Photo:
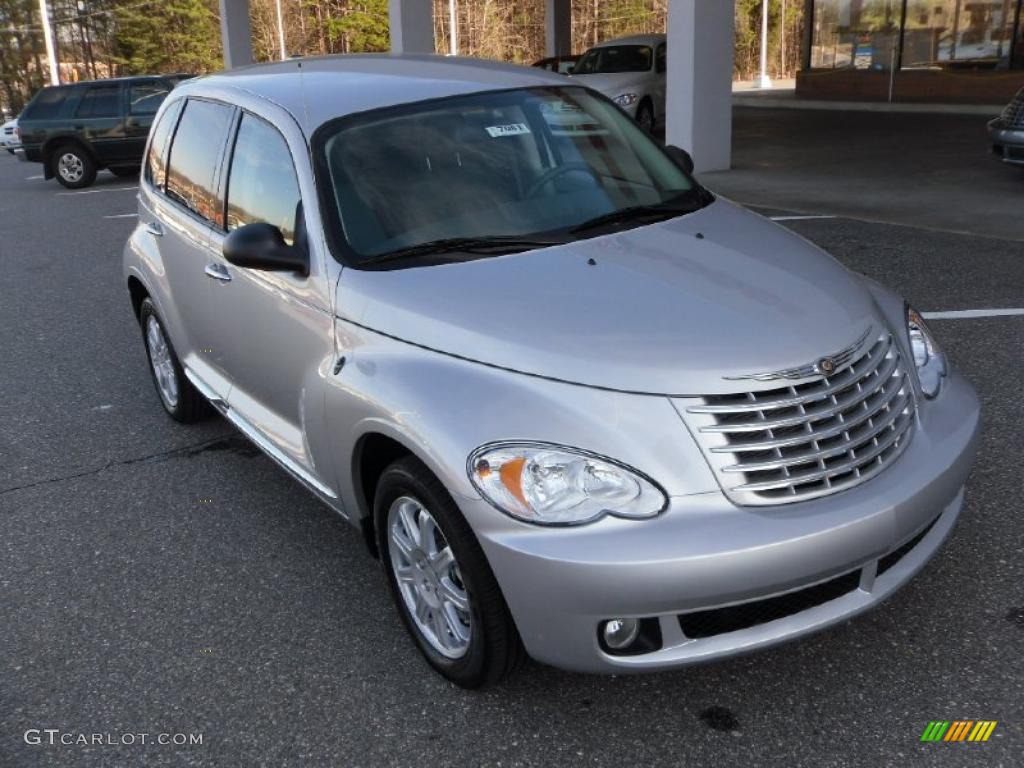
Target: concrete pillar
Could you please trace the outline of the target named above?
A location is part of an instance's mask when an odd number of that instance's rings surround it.
[[[224,65],[228,69],[253,63],[249,0],[219,0],[221,23],[221,30]]]
[[[571,55],[572,51],[571,26],[571,0],[545,0],[545,57],[566,56]]]
[[[433,0],[389,0],[389,16],[391,49],[392,53],[410,53],[431,54],[435,53],[435,47],[433,21]]]
[[[733,47],[734,41],[734,0],[668,0],[667,95],[666,142],[680,146],[692,154],[697,172],[729,169],[731,162]]]

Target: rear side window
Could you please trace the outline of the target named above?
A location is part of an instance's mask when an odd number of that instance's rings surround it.
[[[75,117],[89,118],[117,116],[120,112],[120,97],[121,91],[119,86],[95,86],[87,89],[80,102]]]
[[[151,115],[156,113],[160,105],[171,89],[170,83],[161,81],[133,83],[129,87],[129,113],[135,115]]]
[[[166,185],[166,195],[198,215],[219,226],[223,226],[223,204],[218,198],[214,183],[218,157],[232,117],[232,110],[228,106],[190,98],[186,104],[173,139],[169,155]]]
[[[144,174],[145,180],[159,189],[163,189],[166,179],[166,164],[169,147],[168,139],[173,131],[183,100],[179,100],[169,105],[152,130],[152,137]]]
[[[21,116],[21,120],[38,119],[53,119],[59,117],[65,101],[71,90],[66,87],[48,87],[41,90],[36,97],[26,108]]]
[[[263,222],[278,226],[289,244],[293,243],[297,209],[300,197],[296,175],[287,144],[282,135],[264,120],[245,113],[240,124],[231,165],[227,193],[228,211],[227,228],[231,230],[248,223]]]

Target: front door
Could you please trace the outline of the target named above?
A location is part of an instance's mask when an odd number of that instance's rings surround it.
[[[216,230],[211,234],[210,269],[223,275],[214,282],[214,301],[220,315],[231,320],[219,324],[214,333],[217,362],[231,379],[231,392],[227,402],[233,411],[255,429],[322,491],[328,484],[321,481],[334,470],[316,467],[303,428],[305,418],[322,418],[322,389],[316,380],[331,363],[333,355],[333,323],[326,277],[314,260],[308,277],[291,272],[246,269],[227,263],[219,251],[227,232]],[[249,223],[264,222],[277,226],[288,243],[305,241],[300,191],[290,149],[283,135],[266,120],[244,111],[238,126],[226,187],[228,232]]]

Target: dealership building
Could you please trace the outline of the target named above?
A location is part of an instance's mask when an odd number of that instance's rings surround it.
[[[1024,84],[1024,0],[806,0],[802,70],[797,74],[797,98],[873,101],[999,104],[1007,102]]]
[[[797,77],[796,99],[861,101],[1005,104],[1024,84],[1024,0],[804,0],[803,66]],[[735,0],[668,0],[666,140],[692,152],[698,172],[730,168]],[[399,53],[435,53],[433,0],[388,0],[392,51]],[[219,0],[225,63],[229,67],[252,62],[249,0]],[[571,55],[571,0],[545,0],[547,56]]]

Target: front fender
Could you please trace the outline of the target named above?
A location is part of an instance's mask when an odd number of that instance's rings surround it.
[[[367,434],[378,433],[398,441],[428,466],[457,500],[480,498],[466,474],[468,454],[484,443],[505,440],[535,440],[581,448],[616,459],[653,477],[673,497],[718,490],[718,485],[669,400],[663,396],[627,394],[543,379],[463,360],[378,334],[336,319],[339,353],[347,359],[342,369],[328,380],[325,396],[328,428],[334,444],[341,501],[353,521],[362,514],[352,470],[356,448]],[[487,521],[472,521],[476,527]]]

